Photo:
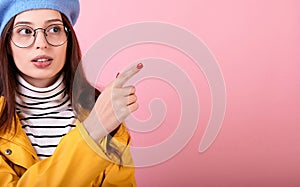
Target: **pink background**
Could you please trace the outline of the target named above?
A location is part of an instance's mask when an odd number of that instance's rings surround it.
[[[201,109],[198,127],[194,135],[185,148],[170,160],[154,166],[136,169],[136,177],[138,185],[142,187],[165,186],[203,186],[208,187],[231,186],[300,186],[300,148],[299,144],[300,140],[300,54],[300,0],[266,0],[262,1],[244,0],[189,0],[185,1],[161,0],[144,1],[132,0],[123,1],[119,0],[103,1],[93,0],[85,1],[81,0],[81,15],[75,28],[84,54],[99,38],[122,26],[138,22],[149,21],[157,21],[175,24],[188,30],[200,38],[212,52],[219,64],[226,84],[227,98],[227,107],[223,126],[216,140],[208,150],[203,153],[198,152],[199,143],[208,122],[211,106],[209,87],[201,71],[194,68],[193,62],[174,49],[159,45],[143,45],[132,47],[121,52],[112,59],[103,75],[103,85],[114,77],[115,72],[121,71],[128,64],[139,59],[153,56],[167,59],[179,65],[189,76],[198,92]],[[180,112],[180,102],[174,90],[160,82],[148,80],[137,85],[137,93],[139,97],[140,108],[135,115],[141,119],[147,119],[150,112],[147,107],[150,100],[157,97],[163,99],[167,108],[166,118],[163,124],[153,132],[141,134],[132,132],[134,146],[140,146],[153,145],[167,138],[174,131]]]

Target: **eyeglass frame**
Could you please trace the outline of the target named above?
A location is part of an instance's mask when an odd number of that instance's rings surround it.
[[[66,43],[68,40],[70,29],[66,26],[63,24],[51,24],[49,25],[45,28],[39,27],[35,29],[34,29],[31,27],[27,25],[24,26],[31,28],[33,30],[33,34],[31,35],[35,38],[34,39],[30,45],[23,47],[20,46],[16,44],[12,38],[13,30],[18,27],[20,26],[18,25],[17,25],[11,29],[10,34],[10,39],[13,43],[16,46],[20,48],[27,48],[31,46],[35,43],[37,35],[37,30],[42,30],[43,32],[44,37],[47,43],[48,44],[54,47],[58,47]],[[47,34],[46,31],[50,26],[54,26],[52,25],[59,25],[64,27],[64,30],[66,34],[66,40],[62,43],[58,45],[54,45],[49,42],[47,38]]]

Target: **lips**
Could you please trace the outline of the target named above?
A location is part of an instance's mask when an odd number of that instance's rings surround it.
[[[51,65],[51,64],[53,60],[54,59],[49,56],[44,55],[40,55],[38,56],[37,56],[33,59],[31,61],[33,64],[34,65],[38,68],[45,68]]]
[[[54,60],[51,58],[51,57],[43,55],[39,55],[41,56],[38,56],[31,60],[33,62],[46,62]]]

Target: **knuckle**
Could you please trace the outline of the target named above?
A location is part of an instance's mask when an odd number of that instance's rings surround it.
[[[133,101],[131,102],[136,102],[137,100],[137,99],[136,95],[133,95],[131,99]]]
[[[135,93],[136,89],[135,86],[131,86],[131,93]]]
[[[138,103],[134,103],[133,108],[132,112],[133,110],[133,112],[137,110],[139,107]]]

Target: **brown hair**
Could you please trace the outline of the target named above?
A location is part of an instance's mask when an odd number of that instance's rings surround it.
[[[89,84],[86,79],[83,71],[82,64],[80,63],[82,56],[79,44],[74,29],[65,15],[61,14],[62,16],[63,22],[69,30],[66,57],[66,61],[62,71],[64,74],[64,82],[66,86],[66,92],[69,96],[75,113],[77,118],[82,122],[87,117],[85,112],[83,112],[78,110],[82,110],[90,112],[94,105],[97,98],[100,94],[100,92]],[[15,107],[16,103],[15,98],[15,91],[17,84],[16,75],[18,71],[13,59],[10,45],[10,31],[13,27],[15,17],[13,17],[7,24],[3,30],[0,40],[0,89],[0,95],[4,97],[4,101],[0,115],[0,132],[4,133],[16,128],[12,124],[16,125],[16,111]],[[120,163],[122,163],[121,154],[114,146],[109,143],[107,145],[108,154],[112,154],[116,156],[120,159]],[[117,132],[118,128],[112,132],[108,136],[109,141],[113,135]],[[73,91],[73,85],[76,86],[76,92]],[[94,96],[90,96],[91,92]],[[85,115],[81,114],[85,113]]]
[[[16,80],[16,76],[15,76],[18,70],[13,62],[13,59],[10,46],[10,36],[9,32],[13,25],[14,19],[13,17],[7,24],[5,28],[3,29],[2,34],[0,40],[0,77],[2,81],[0,83],[0,94],[5,98],[0,115],[0,130],[1,132],[5,132],[13,128],[11,125],[17,123],[12,123],[15,122],[16,118],[15,117],[15,96]]]

